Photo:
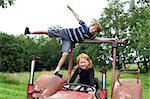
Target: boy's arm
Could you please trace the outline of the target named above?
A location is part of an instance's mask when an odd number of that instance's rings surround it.
[[[73,14],[78,21],[80,21],[79,15],[68,5],[67,6],[68,8]]]
[[[102,40],[103,41],[114,41],[118,39],[114,38],[103,38],[95,37],[94,40],[98,41]]]

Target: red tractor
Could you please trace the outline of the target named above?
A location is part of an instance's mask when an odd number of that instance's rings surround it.
[[[88,85],[71,83],[67,83],[69,80],[71,76],[72,65],[73,49],[74,48],[71,48],[69,65],[68,70],[68,81],[55,75],[43,75],[38,78],[35,82],[33,82],[34,78],[34,73],[35,61],[40,58],[32,55],[31,69],[29,81],[27,87],[27,99],[106,99],[108,98],[108,92],[106,88],[106,69],[102,69],[101,71],[102,75],[102,86],[99,93],[99,98],[96,97],[95,94],[95,89],[92,87]],[[118,40],[109,41],[105,41],[99,40],[100,41],[90,40],[86,40],[81,43],[89,43],[96,44],[107,43],[112,44],[113,52],[112,72],[112,80],[111,95],[111,99],[142,99],[141,90],[141,82],[138,78],[139,69],[133,70],[120,70],[117,77],[118,80],[115,84],[115,75],[116,55],[116,48],[117,48],[119,44],[123,44],[126,42]],[[137,78],[135,79],[121,79],[120,75],[125,73],[135,73],[137,74]],[[77,90],[76,89],[77,86],[78,86],[82,87]],[[89,90],[84,90],[86,86]]]

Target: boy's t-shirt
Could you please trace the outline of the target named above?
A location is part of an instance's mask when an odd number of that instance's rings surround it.
[[[80,42],[84,40],[85,39],[94,39],[95,37],[95,35],[94,35],[89,32],[89,28],[86,24],[86,23],[81,20],[79,22],[80,26],[77,28],[68,28],[64,29],[67,33],[68,34],[71,41],[74,42]]]

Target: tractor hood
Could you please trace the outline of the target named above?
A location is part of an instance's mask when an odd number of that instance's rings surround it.
[[[95,99],[94,95],[90,93],[81,92],[73,91],[59,91],[57,92],[51,96],[49,97],[46,98],[48,99]]]

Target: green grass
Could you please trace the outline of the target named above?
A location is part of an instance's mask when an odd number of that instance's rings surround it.
[[[26,86],[28,82],[29,78],[29,73],[27,72],[23,72],[25,73],[0,73],[0,99],[26,99]],[[146,73],[147,74],[140,74],[139,77],[142,81],[142,99],[150,99],[150,74]],[[109,95],[108,99],[110,99],[111,89],[111,71],[108,71],[107,74],[107,81],[108,95]],[[40,75],[47,74],[53,74],[53,71],[49,72],[48,71],[44,71],[42,72],[36,72],[35,75],[35,79],[37,79]],[[95,76],[101,81],[101,73],[99,72],[95,72]],[[126,74],[124,75],[121,76],[127,78],[127,77],[134,78],[135,78],[135,76],[133,77],[133,75],[129,74]],[[66,72],[65,70],[61,72],[64,74],[65,78],[67,78],[67,70]]]

